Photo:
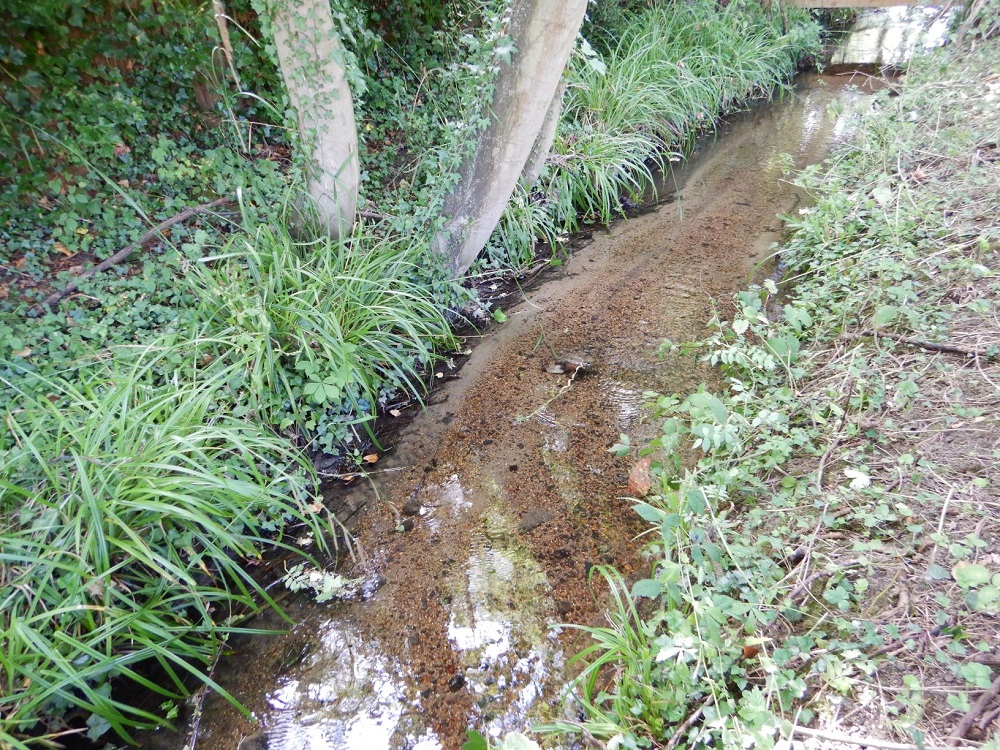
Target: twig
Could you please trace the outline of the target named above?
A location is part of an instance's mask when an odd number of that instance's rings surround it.
[[[243,87],[237,71],[235,67],[233,51],[227,24],[228,18],[223,0],[213,0],[213,5],[214,17],[216,21],[223,47],[224,55],[226,59],[234,81],[238,90],[242,91]]]
[[[678,726],[663,749],[670,750],[678,744],[688,729],[696,722],[710,702],[712,697],[710,694],[702,702],[697,709],[690,714],[681,725]]]
[[[822,456],[817,470],[816,479],[816,488],[817,492],[822,492],[824,473],[827,461],[832,453],[838,446],[841,442],[842,434],[841,434],[850,406],[850,400],[853,394],[855,379],[852,377],[847,380],[842,400],[843,405],[840,416],[833,432],[833,441]]]
[[[1000,676],[993,681],[990,688],[985,691],[959,722],[946,743],[951,747],[957,747],[971,728],[978,717],[986,711],[990,704],[1000,693]]]
[[[944,747],[928,745],[919,746],[915,744],[901,743],[864,737],[858,737],[822,730],[814,729],[793,725],[788,737],[790,743],[795,733],[824,740],[887,750],[952,750],[952,747]],[[962,750],[976,750],[971,747],[963,747]]]
[[[196,215],[206,213],[224,204],[233,202],[232,198],[227,197],[217,199],[205,204],[188,208],[152,228],[136,241],[124,247],[108,258],[71,281],[61,290],[52,294],[43,301],[31,307],[28,311],[29,316],[35,316],[41,314],[46,307],[50,307],[55,305],[78,288],[79,283],[92,277],[98,273],[102,272],[126,259],[136,250],[167,229]]]
[[[858,332],[840,334],[840,338],[844,340],[853,340],[863,338],[885,338],[907,345],[927,350],[960,355],[969,358],[992,358],[997,356],[985,350],[965,349],[949,345],[923,341],[888,332],[875,330],[865,330]]]

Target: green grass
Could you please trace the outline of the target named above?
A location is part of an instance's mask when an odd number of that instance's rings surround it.
[[[94,364],[78,372],[75,383],[47,378],[40,398],[24,392],[20,408],[6,412],[0,442],[0,645],[0,744],[39,731],[35,723],[77,707],[87,712],[94,738],[109,728],[125,739],[131,727],[157,725],[162,721],[121,696],[122,680],[172,699],[186,695],[190,677],[209,682],[205,670],[241,619],[271,599],[243,562],[260,556],[261,546],[289,548],[281,530],[298,528],[322,546],[326,529],[314,507],[312,465],[286,441],[253,424],[219,412],[222,380],[154,385],[165,365],[163,353],[151,350],[122,360],[130,364]],[[149,663],[158,664],[164,679],[150,680]],[[4,388],[18,387],[3,379]]]
[[[254,229],[234,234],[216,254],[205,257],[191,267],[190,279],[201,302],[198,312],[205,338],[192,338],[190,345],[226,363],[228,383],[237,408],[283,430],[295,428],[304,440],[333,453],[350,438],[349,425],[371,421],[394,393],[403,392],[419,395],[427,389],[430,367],[440,352],[452,348],[455,340],[434,288],[434,266],[423,261],[427,248],[358,233],[346,241],[293,239],[287,226],[263,222],[249,214],[243,224]]]
[[[529,255],[535,237],[546,241],[577,229],[580,220],[605,224],[624,214],[624,204],[637,202],[652,184],[652,173],[691,150],[699,133],[712,127],[717,117],[754,99],[767,97],[791,77],[800,58],[818,49],[818,28],[804,11],[792,12],[790,33],[782,35],[778,15],[769,15],[752,3],[733,2],[723,9],[708,0],[680,5],[671,4],[637,11],[616,31],[616,42],[604,52],[576,56],[569,72],[563,115],[545,171],[531,190],[538,197],[529,216],[522,202],[514,201],[507,211],[518,213],[517,218],[505,218],[493,240],[492,259],[503,259],[503,247],[514,266]],[[534,233],[526,230],[528,220],[537,222]],[[522,228],[512,239],[509,225]],[[603,39],[599,27],[591,32]]]

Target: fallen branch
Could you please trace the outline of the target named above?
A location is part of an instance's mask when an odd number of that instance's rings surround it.
[[[208,203],[188,208],[152,228],[136,241],[124,247],[100,263],[69,282],[63,289],[50,295],[43,301],[29,308],[28,316],[36,316],[42,314],[45,308],[53,306],[77,289],[80,283],[128,258],[133,252],[169,228],[194,216],[209,212],[222,205],[233,202],[232,198],[227,197],[217,199]]]
[[[971,728],[977,718],[987,710],[991,702],[1000,695],[1000,676],[992,684],[990,688],[985,691],[959,722],[946,743],[951,747],[957,747]]]
[[[971,350],[949,345],[923,341],[907,337],[894,333],[875,330],[865,330],[860,332],[846,333],[840,335],[841,340],[854,340],[864,338],[883,338],[926,350],[959,355],[970,358],[993,358],[998,356],[985,350]]]
[[[802,735],[828,741],[868,747],[883,750],[954,750],[952,746],[946,747],[901,743],[864,737],[858,737],[827,731],[814,729],[793,725],[787,738],[790,743],[795,734]],[[964,747],[960,750],[976,750],[971,747]]]
[[[674,732],[665,746],[665,750],[671,750],[682,740],[684,735],[691,726],[696,722],[710,702],[712,697],[710,694],[702,702],[696,710],[692,712],[678,728]]]

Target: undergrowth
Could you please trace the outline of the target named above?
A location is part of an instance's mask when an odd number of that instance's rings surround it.
[[[696,356],[720,367],[727,389],[651,397],[661,435],[638,453],[653,463],[654,493],[635,503],[635,510],[650,523],[649,576],[628,586],[614,570],[601,569],[613,594],[608,626],[587,628],[594,644],[578,656],[584,668],[577,684],[584,715],[582,723],[556,722],[547,731],[577,733],[616,747],[794,747],[901,742],[914,748],[946,745],[996,748],[996,713],[989,699],[999,685],[995,647],[1000,640],[1000,535],[997,461],[1000,457],[1000,257],[998,120],[1000,43],[982,39],[914,61],[899,96],[879,95],[864,116],[854,141],[829,161],[798,176],[817,203],[787,220],[793,235],[779,256],[787,269],[784,289],[771,281],[740,293],[710,321],[712,335],[703,342],[667,345],[667,357]],[[625,438],[614,450],[624,456],[634,452]]]
[[[469,298],[426,257],[440,206],[485,119],[497,66],[513,52],[505,33],[505,3],[471,1],[440,8],[407,3],[419,24],[386,18],[387,8],[336,3],[350,53],[363,154],[365,219],[343,243],[317,239],[285,210],[297,179],[283,93],[251,8],[238,0],[229,3],[234,66],[217,50],[213,17],[197,2],[16,2],[14,20],[0,37],[3,106],[0,113],[0,416],[0,744],[27,748],[81,730],[96,738],[154,724],[199,681],[206,682],[227,636],[271,598],[244,564],[269,547],[289,548],[289,534],[321,551],[331,522],[317,498],[311,452],[357,456],[361,434],[399,389],[419,395],[436,354],[452,345],[453,312]],[[778,32],[780,18],[738,1],[721,11],[708,1],[628,15],[628,40],[612,50],[610,29],[570,70],[567,115],[546,173],[536,186],[521,186],[488,254],[487,263],[523,268],[538,236],[553,245],[581,221],[609,221],[647,188],[653,168],[672,156],[724,109],[770,92],[814,43],[814,29],[800,16],[787,36]],[[84,280],[83,272],[183,209],[221,197],[232,197],[231,207],[174,226],[110,270]],[[80,285],[66,300],[38,312],[36,304],[72,280]],[[650,39],[683,31],[705,36],[658,50]],[[161,709],[136,707],[134,687],[160,696]],[[601,102],[631,96],[635,87],[648,89],[649,99],[629,98],[624,112]],[[318,564],[295,546],[311,572]]]

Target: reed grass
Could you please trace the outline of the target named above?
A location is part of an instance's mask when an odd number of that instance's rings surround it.
[[[76,373],[76,382],[45,379],[46,397],[23,392],[22,407],[6,413],[0,441],[0,746],[19,747],[59,728],[57,722],[38,723],[76,708],[88,714],[87,728],[94,739],[108,729],[127,741],[132,728],[162,724],[162,718],[136,706],[125,685],[172,701],[187,694],[190,680],[212,683],[206,670],[243,617],[272,601],[262,586],[247,572],[242,560],[258,558],[263,546],[292,548],[281,534],[283,528],[304,527],[321,545],[326,531],[319,515],[311,511],[313,479],[311,464],[287,442],[253,424],[221,413],[218,407],[223,382],[218,378],[171,382],[169,388],[150,384],[165,367],[164,352],[152,349],[114,364],[97,363]],[[149,677],[152,663],[163,678]],[[4,378],[3,387],[17,388]]]
[[[657,5],[634,14],[612,35],[593,28],[606,52],[578,56],[570,69],[562,119],[546,168],[534,191],[548,211],[526,213],[521,202],[514,201],[507,211],[520,213],[517,219],[505,217],[493,244],[514,240],[507,251],[510,258],[521,258],[529,254],[534,237],[550,243],[550,238],[577,229],[579,219],[606,224],[624,214],[625,206],[635,203],[652,185],[654,171],[692,151],[697,134],[713,127],[718,117],[752,99],[768,97],[791,76],[800,57],[818,50],[819,30],[804,11],[789,9],[790,31],[782,34],[780,17],[750,3],[734,2],[721,9],[711,0],[698,0],[682,4]],[[512,237],[506,227],[515,222],[521,231]],[[525,231],[528,220],[536,222],[534,232]],[[493,260],[503,255],[493,251]]]
[[[189,274],[202,301],[199,314],[216,357],[224,359],[230,370],[229,382],[236,401],[270,424],[286,427],[294,423],[308,436],[324,425],[327,412],[350,413],[356,421],[370,421],[390,393],[401,390],[420,395],[426,388],[424,380],[437,353],[452,348],[455,339],[431,284],[435,276],[421,250],[408,239],[380,239],[359,234],[344,242],[325,237],[297,241],[288,227],[248,217],[243,224],[253,229],[234,235],[218,253],[207,257]]]

